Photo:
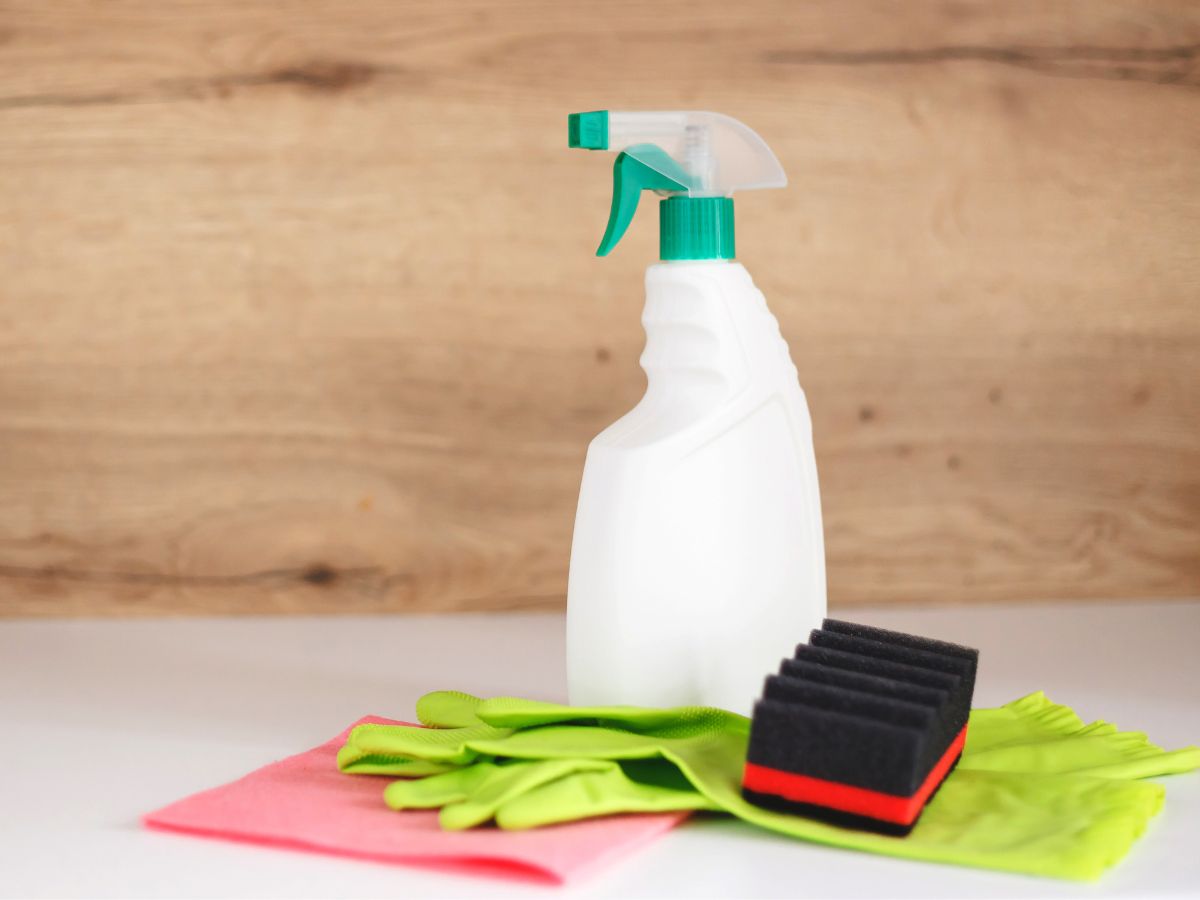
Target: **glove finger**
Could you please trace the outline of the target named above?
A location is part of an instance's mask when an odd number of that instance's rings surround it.
[[[679,707],[671,709],[658,709],[627,706],[603,707],[574,707],[510,697],[502,697],[482,701],[474,711],[480,719],[498,727],[522,728],[540,725],[573,722],[583,725],[619,728],[639,733],[654,734],[660,737],[690,737],[714,731],[748,731],[749,721],[746,717],[712,707]]]
[[[447,766],[459,766],[469,764],[479,757],[480,752],[468,745],[473,742],[496,742],[512,734],[512,729],[500,729],[480,723],[469,727],[448,729],[426,728],[415,726],[368,724],[358,726],[351,731],[338,755],[338,766],[343,770],[364,771],[360,766],[384,766],[414,760],[422,760]]]
[[[420,778],[459,770],[462,765],[397,756],[362,755],[354,748],[343,747],[339,750],[337,760],[339,770],[346,774],[367,775],[389,775],[402,778]]]
[[[520,730],[507,729],[507,734],[499,738],[478,738],[471,741],[471,748],[481,753],[522,759],[633,759],[660,756],[664,743],[663,739],[616,729],[563,724],[528,728]]]
[[[469,794],[459,801],[443,806],[439,821],[444,830],[460,830],[473,827],[493,820],[497,810],[512,799],[534,790],[540,786],[582,772],[592,772],[616,767],[615,763],[603,760],[583,759],[553,759],[551,760],[506,762],[493,768],[485,779],[479,782]]]
[[[696,790],[680,789],[635,781],[629,778],[618,765],[609,770],[577,773],[540,786],[506,802],[495,813],[496,824],[504,829],[519,830],[619,813],[654,813],[701,810],[720,810],[718,806]],[[668,768],[675,768],[666,762],[662,764]]]
[[[393,810],[439,808],[451,803],[460,802],[468,797],[492,776],[497,765],[489,761],[479,761],[472,765],[444,773],[408,780],[393,781],[384,790],[384,802]]]
[[[480,724],[475,710],[483,702],[481,699],[465,693],[453,691],[436,691],[425,694],[416,703],[416,714],[419,722],[431,728],[461,728]]]

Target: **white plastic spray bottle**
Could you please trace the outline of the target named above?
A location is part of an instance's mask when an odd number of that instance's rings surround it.
[[[644,189],[660,193],[660,263],[648,267],[643,323],[648,341],[640,361],[649,385],[637,406],[597,436],[588,449],[576,518],[569,576],[567,638],[570,703],[577,705],[624,704],[648,706],[710,705],[748,714],[765,678],[824,618],[826,607],[824,553],[819,494],[808,408],[777,322],[734,251],[733,192],[786,186],[786,176],[772,151],[758,135],[736,119],[710,112],[598,112],[570,115],[569,146],[617,152],[611,215],[597,255],[606,256],[625,233]]]

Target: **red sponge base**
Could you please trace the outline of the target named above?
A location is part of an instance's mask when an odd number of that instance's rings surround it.
[[[967,728],[964,726],[915,792],[907,796],[899,796],[767,767],[746,762],[743,780],[744,791],[753,794],[756,804],[786,811],[821,817],[836,823],[868,828],[890,834],[907,834],[916,822],[925,805],[958,762],[965,742]]]

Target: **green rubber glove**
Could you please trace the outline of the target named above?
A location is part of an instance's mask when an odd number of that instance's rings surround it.
[[[456,692],[435,692],[418,700],[417,717],[427,728],[388,726],[381,732],[354,730],[364,741],[360,746],[353,734],[337,755],[340,769],[355,773],[401,775],[410,780],[393,782],[385,791],[385,802],[393,809],[440,808],[439,822],[447,831],[468,828],[493,820],[503,828],[521,829],[614,813],[714,810],[719,808],[687,781],[677,767],[662,759],[618,761],[591,757],[494,761],[462,749],[463,744],[508,739],[517,729],[491,726],[475,715],[484,700]],[[677,727],[677,717],[670,711],[637,710],[661,718],[668,727]],[[549,804],[543,801],[548,795],[559,798]],[[399,734],[400,745],[388,739]]]
[[[760,809],[743,801],[739,790],[749,725],[744,717],[712,709],[647,710],[632,708],[582,709],[508,698],[487,701],[443,691],[421,699],[417,714],[425,724],[450,728],[420,729],[365,724],[352,732],[338,759],[342,770],[413,773],[412,765],[473,767],[494,757],[531,761],[652,760],[669,763],[712,805],[759,826],[813,841],[896,856],[1088,880],[1122,857],[1162,803],[1162,787],[1126,779],[1191,770],[1200,765],[1200,749],[1164,753],[1139,734],[1121,733],[1103,722],[1085,726],[1074,713],[1036,693],[999,709],[973,711],[963,758],[908,837],[896,839]],[[512,828],[572,820],[621,810],[619,798],[581,789],[577,779],[595,779],[599,772],[566,766],[559,777],[531,777],[492,789],[496,802],[479,804],[461,821],[480,820],[489,808],[498,822]],[[463,798],[447,802],[466,802],[476,789],[494,783],[486,771],[462,778]],[[389,787],[394,799],[406,789]]]
[[[663,812],[718,809],[710,800],[695,790],[676,768],[663,760],[638,760],[623,762],[599,759],[569,759],[480,761],[446,773],[392,783],[385,791],[385,803],[393,809],[440,808],[439,821],[445,830],[460,830],[493,821],[504,829],[523,829],[600,815],[636,812]]]

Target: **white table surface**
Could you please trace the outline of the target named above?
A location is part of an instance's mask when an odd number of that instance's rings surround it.
[[[549,888],[147,831],[138,826],[139,814],[323,742],[364,713],[410,718],[416,697],[433,688],[564,700],[563,622],[559,614],[207,619],[136,621],[11,621],[0,623],[0,895],[15,897],[407,897],[612,896],[833,897],[1147,897],[1200,895],[1200,773],[1167,779],[1167,804],[1127,860],[1095,886],[887,859],[806,844],[727,821],[690,822],[577,887]],[[852,620],[960,641],[983,651],[975,704],[995,705],[1037,689],[1074,706],[1085,719],[1104,718],[1173,748],[1200,741],[1200,602],[842,610]]]

